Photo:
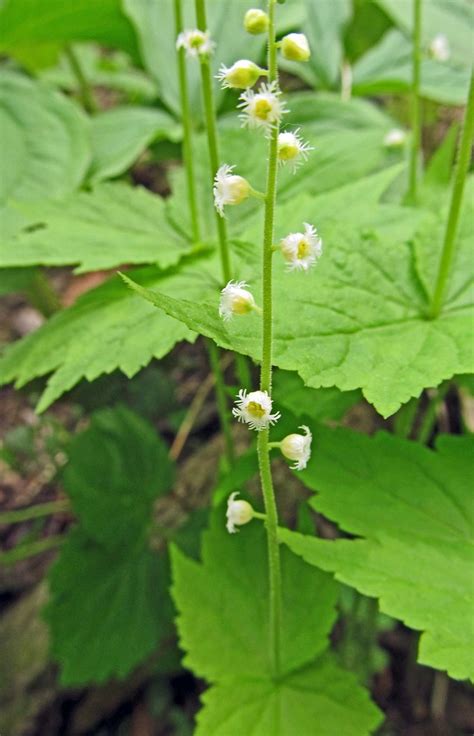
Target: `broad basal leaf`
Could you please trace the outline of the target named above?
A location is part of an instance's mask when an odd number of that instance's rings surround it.
[[[31,227],[12,238],[0,244],[0,267],[36,265],[77,265],[76,273],[115,267],[124,263],[155,263],[165,268],[176,263],[190,248],[189,240],[168,221],[165,200],[140,187],[131,187],[124,183],[104,183],[96,186],[91,192],[78,193],[63,201],[23,205],[20,211],[26,214],[31,223],[37,223],[38,227]]]
[[[423,388],[436,385],[455,374],[473,370],[469,340],[472,309],[468,293],[471,278],[466,270],[468,241],[463,235],[469,227],[469,208],[465,210],[452,277],[444,309],[437,319],[428,319],[429,303],[423,286],[428,272],[432,274],[440,252],[445,227],[429,213],[421,214],[412,209],[375,204],[390,178],[390,171],[313,199],[302,197],[277,209],[276,238],[301,229],[303,220],[316,223],[325,243],[325,251],[316,268],[310,273],[287,273],[277,253],[274,259],[274,365],[285,369],[297,371],[307,385],[317,388],[335,386],[344,391],[362,388],[365,397],[386,417],[412,396],[418,396]],[[217,293],[213,302],[201,303],[141,291],[142,295],[192,329],[211,337],[220,345],[261,359],[261,321],[254,315],[225,324],[218,318]],[[249,282],[257,299],[261,303],[259,263],[246,263],[238,275]],[[430,228],[430,250],[420,248],[415,259],[412,246],[417,227]],[[245,235],[249,242],[259,242],[262,233],[250,227]]]
[[[17,73],[2,71],[0,75],[0,126],[2,133],[2,175],[0,179],[0,209],[12,201],[25,201],[48,197],[55,198],[67,195],[81,183],[90,160],[90,147],[87,121],[78,108],[64,96]]]
[[[142,546],[134,549],[129,546],[109,550],[87,538],[80,528],[76,528],[69,535],[56,562],[49,573],[50,599],[45,611],[51,634],[51,652],[61,666],[61,683],[66,686],[102,682],[112,677],[123,677],[156,648],[162,635],[169,625],[169,604],[166,593],[166,571],[162,560]]]
[[[282,675],[276,683],[273,679],[269,648],[268,613],[268,576],[264,530],[256,521],[235,535],[229,535],[225,529],[224,513],[221,509],[213,515],[211,530],[204,535],[201,564],[190,559],[174,548],[172,554],[173,580],[172,594],[179,613],[177,622],[181,644],[187,653],[184,662],[198,674],[217,684],[204,697],[205,709],[199,714],[197,734],[228,736],[249,732],[265,736],[278,736],[289,733],[290,724],[304,723],[307,700],[320,705],[319,722],[328,724],[338,714],[355,720],[354,734],[365,734],[378,718],[376,712],[351,676],[335,667],[325,652],[328,645],[327,637],[334,621],[337,590],[322,572],[312,578],[310,567],[298,563],[296,557],[282,552],[283,595],[281,638]],[[338,706],[348,680],[354,690],[354,699],[344,707]],[[306,687],[312,693],[301,701],[297,691]],[[325,679],[325,666],[334,673],[334,678]],[[281,709],[285,704],[292,711],[284,716]]]
[[[128,290],[117,277],[84,295],[71,307],[53,316],[43,327],[8,348],[0,361],[0,382],[16,380],[19,387],[35,377],[56,371],[50,379],[38,405],[41,412],[57,398],[83,378],[92,381],[100,375],[119,369],[130,378],[154,358],[164,357],[179,340],[193,341],[195,337],[186,326],[162,314]],[[146,287],[169,289],[170,293],[185,293],[191,298],[200,300],[219,289],[219,264],[215,256],[200,256],[189,260],[177,270],[161,271],[150,267],[130,274]]]
[[[305,483],[319,493],[310,503],[320,512],[360,539],[328,541],[281,530],[281,539],[295,552],[311,563],[336,574],[337,579],[356,588],[364,594],[377,597],[382,611],[423,632],[420,642],[419,659],[421,663],[445,670],[454,678],[474,678],[472,628],[466,624],[472,613],[473,518],[472,487],[474,476],[472,461],[474,442],[472,437],[441,436],[438,440],[436,452],[419,445],[384,434],[371,438],[346,430],[331,430],[320,427],[315,434],[313,455],[307,469],[301,476]]]
[[[92,161],[88,176],[93,182],[117,176],[127,170],[150,143],[163,139],[178,141],[181,137],[181,126],[167,113],[161,110],[143,107],[131,106],[127,107],[116,107],[93,117],[91,121]]]
[[[307,417],[316,421],[337,420],[341,419],[350,407],[363,399],[359,390],[342,392],[335,388],[326,388],[314,389],[307,387],[297,373],[279,370],[274,373],[272,381],[272,398],[280,408],[284,407],[293,413],[298,418]]]
[[[152,426],[138,415],[124,407],[101,410],[93,415],[89,428],[75,437],[68,449],[68,463],[64,472],[64,486],[83,528],[91,538],[108,547],[125,547],[134,548],[141,539],[145,538],[150,526],[153,504],[158,495],[170,490],[173,482],[173,466],[168,458],[167,447],[156,433]]]

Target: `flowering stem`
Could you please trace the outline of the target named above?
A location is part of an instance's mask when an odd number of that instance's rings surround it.
[[[474,70],[472,70],[470,86],[463,126],[458,152],[458,158],[455,172],[449,212],[444,239],[443,247],[431,308],[431,318],[435,318],[439,315],[443,303],[443,299],[455,251],[456,238],[465,182],[470,160],[471,148],[474,132]]]
[[[193,241],[198,243],[200,239],[200,230],[195,183],[194,165],[192,153],[192,129],[189,100],[188,87],[186,72],[185,49],[181,47],[177,50],[179,83],[182,114],[183,132],[183,148],[187,185],[188,201],[192,227]],[[183,30],[182,5],[182,0],[174,0],[176,38]]]
[[[202,91],[208,142],[209,155],[211,166],[211,179],[213,184],[215,175],[219,167],[219,158],[218,143],[211,69],[208,56],[200,55],[200,66]],[[216,210],[216,221],[218,233],[220,254],[223,282],[227,283],[231,278],[231,267],[228,243],[226,221]],[[198,29],[204,32],[207,30],[207,24],[205,4],[205,0],[195,0],[196,17]]]
[[[269,430],[266,428],[258,434],[258,453],[260,476],[266,514],[266,522],[269,574],[270,622],[270,648],[274,674],[278,676],[280,668],[281,591],[281,576],[280,555],[277,535],[278,519],[276,503],[272,479],[269,452]],[[260,380],[260,389],[271,394],[272,350],[272,264],[277,172],[277,155],[279,127],[277,123],[272,129],[269,145],[264,226],[263,251],[263,334],[262,357]],[[275,0],[268,0],[269,27],[268,32],[268,58],[269,82],[278,82],[278,77],[275,38]]]
[[[419,90],[420,86],[421,39],[421,0],[413,0],[413,39],[412,62],[412,137],[409,170],[409,179],[408,200],[411,204],[415,204],[417,197],[417,175],[418,163],[421,140],[421,111]]]

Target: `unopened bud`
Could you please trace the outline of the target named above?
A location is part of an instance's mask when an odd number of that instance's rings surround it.
[[[266,75],[267,71],[262,69],[253,62],[248,60],[239,60],[228,68],[222,64],[219,73],[215,76],[222,82],[222,86],[231,88],[246,89],[253,86],[261,75]]]
[[[294,61],[307,61],[310,57],[311,54],[307,38],[304,34],[292,33],[284,37],[281,42],[281,48],[284,58]]]
[[[252,520],[254,513],[253,507],[247,501],[241,500],[235,500],[239,494],[235,492],[230,495],[228,500],[226,516],[227,520],[226,528],[229,533],[233,533],[237,532],[236,526],[244,525]]]
[[[267,32],[269,24],[269,17],[262,9],[249,9],[246,13],[244,19],[244,27],[247,32],[256,35]]]

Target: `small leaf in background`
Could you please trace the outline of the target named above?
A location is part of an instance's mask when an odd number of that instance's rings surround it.
[[[381,611],[401,620],[408,626],[422,631],[418,660],[423,664],[447,671],[451,677],[462,679],[474,676],[472,657],[472,630],[466,623],[470,618],[472,609],[473,519],[472,488],[474,477],[472,461],[474,442],[472,437],[439,436],[435,452],[418,444],[381,433],[372,438],[344,429],[332,430],[320,427],[315,434],[314,450],[308,468],[299,476],[307,486],[318,492],[310,505],[359,539],[328,541],[280,529],[280,539],[308,562],[336,574],[336,578],[366,595],[378,597]]]
[[[80,192],[61,202],[41,202],[22,205],[21,210],[31,222],[38,223],[39,227],[20,233],[17,237],[8,239],[1,245],[0,266],[57,265],[78,265],[76,273],[116,267],[124,263],[156,263],[164,268],[174,265],[190,248],[190,241],[167,220],[165,200],[141,187],[132,187],[122,182],[97,184],[91,192]]]
[[[174,467],[168,457],[168,448],[150,424],[138,415],[122,406],[97,412],[92,415],[90,427],[76,436],[68,449],[69,460],[64,472],[64,486],[83,529],[93,539],[106,547],[127,546],[133,548],[149,531],[154,500],[159,496],[171,490],[174,479]]]
[[[150,108],[134,106],[127,107],[117,107],[94,116],[91,120],[92,160],[88,176],[91,181],[99,181],[119,175],[126,171],[152,142],[159,141],[164,139],[176,142],[180,140],[182,133],[180,124],[165,111]]]
[[[365,735],[379,720],[378,712],[353,676],[338,668],[327,653],[328,636],[334,622],[337,590],[320,571],[312,578],[309,566],[297,564],[297,558],[282,551],[283,597],[282,616],[282,675],[276,683],[272,678],[268,646],[268,584],[265,537],[263,527],[255,521],[238,534],[229,535],[225,528],[224,512],[221,508],[212,515],[211,528],[203,537],[202,564],[189,559],[175,548],[172,552],[173,582],[172,594],[179,613],[177,622],[181,643],[187,654],[184,661],[199,675],[214,683],[203,699],[205,707],[198,715],[197,736],[240,736],[243,732],[263,736],[281,736],[308,732],[308,722],[313,723],[311,734],[327,734],[335,721],[352,724],[351,736]],[[292,717],[280,719],[277,715],[284,708]],[[313,715],[309,703],[318,704]]]
[[[60,556],[49,572],[50,599],[45,609],[45,615],[50,628],[52,654],[61,666],[61,683],[66,686],[104,682],[112,677],[123,678],[157,648],[162,634],[169,630],[171,614],[167,590],[168,580],[165,560],[142,546],[135,550],[130,545],[109,550],[87,537],[81,528],[75,528],[69,535],[61,550]]]

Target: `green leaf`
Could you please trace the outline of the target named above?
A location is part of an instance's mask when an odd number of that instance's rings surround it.
[[[425,388],[437,385],[454,374],[473,371],[469,341],[471,318],[469,248],[470,207],[466,206],[461,224],[456,259],[444,309],[438,319],[428,320],[427,290],[433,288],[435,271],[441,248],[444,226],[438,216],[392,205],[375,205],[394,172],[388,171],[315,198],[303,197],[277,208],[276,237],[300,230],[303,220],[317,224],[327,250],[312,273],[286,273],[282,261],[275,257],[274,276],[274,365],[298,372],[306,384],[315,388],[335,386],[344,391],[362,388],[364,396],[385,416],[392,414],[405,402]],[[138,288],[138,292],[165,312],[184,322],[188,327],[214,339],[220,346],[260,358],[261,344],[261,324],[256,315],[234,320],[227,326],[219,319],[217,309],[218,293],[212,301],[199,304]],[[259,304],[259,264],[253,262],[238,274],[249,281]],[[250,244],[260,237],[259,230],[250,228],[244,235]],[[416,254],[410,243],[416,234]]]
[[[196,736],[256,736],[291,736],[299,735],[324,736],[337,733],[361,736],[369,735],[380,722],[380,714],[359,685],[354,675],[341,669],[330,655],[326,654],[318,658],[314,664],[290,674],[279,681],[253,678],[228,678],[225,682],[215,685],[201,697],[205,707],[198,713]]]
[[[145,66],[158,84],[160,97],[163,102],[177,117],[181,117],[181,111],[177,67],[176,38],[173,3],[169,2],[161,3],[159,9],[156,4],[147,0],[123,0],[124,10],[136,29],[143,61]],[[234,0],[230,3],[224,3],[220,0],[208,0],[206,8],[209,28],[217,50],[211,61],[213,74],[216,74],[221,63],[230,66],[239,58],[246,58],[257,62],[264,46],[264,36],[248,36],[243,27],[243,16],[248,7],[247,0]],[[195,116],[200,110],[199,64],[188,64],[187,71],[188,75],[191,107]],[[196,25],[193,0],[184,0],[183,5],[184,28],[194,28]],[[214,79],[214,91],[217,107],[219,107],[224,97],[224,93],[219,82]]]
[[[272,397],[278,406],[289,410],[298,418],[307,417],[315,421],[331,420],[336,421],[340,420],[348,410],[363,398],[359,390],[342,392],[335,388],[327,388],[313,389],[306,386],[298,374],[286,371],[278,370],[273,377]]]
[[[89,132],[86,118],[76,106],[64,96],[22,75],[3,70],[0,75],[0,125],[2,132],[2,175],[0,183],[0,206],[7,204],[10,200],[25,201],[47,197],[54,198],[64,196],[75,190],[84,177],[90,158]]]
[[[91,125],[92,149],[93,155],[89,177],[93,181],[98,181],[116,176],[126,171],[152,142],[165,139],[173,141],[179,141],[181,137],[181,126],[166,112],[154,109],[134,106],[135,107],[116,107],[93,117]]]
[[[421,28],[422,44],[426,49],[434,37],[440,33],[446,35],[451,49],[451,57],[454,63],[463,65],[469,69],[472,63],[472,36],[474,29],[474,9],[470,0],[432,0],[424,4]],[[375,0],[379,5],[403,31],[411,34],[413,25],[413,15],[411,3],[394,0]]]
[[[352,734],[365,734],[378,722],[378,714],[352,676],[338,669],[326,653],[329,633],[334,621],[337,590],[324,574],[313,569],[318,575],[312,578],[309,567],[298,563],[296,557],[282,550],[283,599],[281,640],[282,644],[282,674],[276,682],[272,677],[268,648],[268,577],[264,529],[255,521],[233,536],[226,532],[223,508],[212,516],[211,530],[204,535],[201,563],[193,561],[174,548],[172,552],[173,583],[172,594],[179,613],[177,623],[181,644],[187,652],[184,663],[215,684],[203,697],[205,707],[198,716],[197,736],[231,736],[247,732],[261,736],[280,736],[307,732],[307,716],[309,703],[318,708],[318,734],[329,733],[328,726],[338,718],[352,723]],[[287,711],[288,715],[280,719],[277,714]],[[352,694],[346,701],[348,687]]]
[[[137,51],[135,36],[131,25],[121,10],[119,0],[76,0],[72,3],[66,3],[61,0],[4,0],[0,12],[0,26],[2,30],[0,49],[14,55],[26,48],[46,46],[73,41],[94,40],[109,46],[121,48],[136,55]]]
[[[8,269],[0,269],[0,296],[13,292],[24,292],[29,290],[35,275],[34,269],[16,268],[12,268]]]
[[[173,466],[168,457],[167,447],[150,424],[123,406],[112,409],[106,409],[93,414],[89,428],[75,437],[68,449],[69,460],[64,472],[64,486],[83,529],[92,539],[109,548],[120,546],[134,548],[139,540],[146,537],[151,521],[153,503],[158,496],[170,490],[173,482]]]
[[[466,624],[472,612],[473,515],[472,494],[474,441],[472,437],[440,436],[435,452],[415,443],[381,433],[372,438],[343,429],[333,430],[320,427],[316,433],[311,461],[301,477],[308,486],[318,491],[310,505],[361,539],[328,541],[281,530],[280,539],[308,562],[336,574],[336,578],[367,595],[378,597],[381,611],[400,619],[411,627],[422,631],[419,652],[419,662],[446,671],[454,678],[474,677],[472,658],[472,631]]]
[[[184,325],[164,315],[158,315],[155,309],[124,287],[123,282],[115,278],[81,296],[73,306],[57,314],[38,330],[9,347],[0,361],[0,383],[15,380],[18,387],[36,377],[55,371],[40,399],[37,409],[41,412],[63,393],[71,388],[82,378],[92,381],[100,375],[119,369],[130,378],[154,358],[162,358],[181,340],[193,341],[196,337]],[[147,268],[129,274],[146,287],[167,290],[171,293],[186,293],[190,299],[201,300],[218,289],[219,262],[215,255],[205,255],[187,260],[179,269],[162,272],[154,268]]]
[[[29,228],[3,244],[0,255],[0,267],[38,265],[77,265],[76,273],[112,268],[124,263],[156,263],[164,268],[176,264],[189,249],[189,240],[168,221],[165,200],[140,187],[131,187],[124,183],[101,183],[90,192],[80,192],[62,201],[24,204],[21,209],[32,223],[38,223],[38,228]]]
[[[378,45],[374,47],[355,64],[353,71],[353,92],[357,95],[400,94],[410,92],[412,79],[411,42],[398,30],[390,30],[382,39]],[[469,69],[457,66],[449,62],[439,62],[429,59],[422,59],[421,66],[420,94],[424,98],[449,105],[465,105],[469,87]]]
[[[166,594],[166,572],[163,561],[143,547],[133,550],[128,546],[109,550],[88,539],[80,528],[74,528],[61,550],[60,556],[49,572],[50,600],[45,610],[45,615],[50,628],[52,653],[61,665],[61,684],[67,686],[102,682],[113,676],[122,678],[154,650],[169,625],[169,605]]]

